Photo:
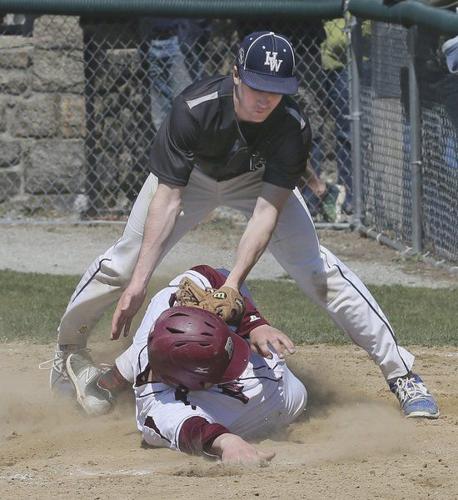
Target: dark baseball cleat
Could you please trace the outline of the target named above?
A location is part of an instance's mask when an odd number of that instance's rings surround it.
[[[429,392],[422,380],[417,374],[411,373],[403,377],[399,377],[388,382],[390,389],[396,396],[400,403],[401,409],[406,417],[410,418],[417,417],[435,419],[439,418],[440,412],[437,403],[434,398]]]
[[[98,381],[100,377],[106,370],[96,367],[87,352],[73,353],[68,356],[66,360],[66,369],[69,378],[76,392],[78,402],[87,414],[91,416],[97,416],[107,414],[112,408],[112,399],[111,392],[99,386]]]

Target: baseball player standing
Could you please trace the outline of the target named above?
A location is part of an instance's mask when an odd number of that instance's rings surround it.
[[[117,393],[130,385],[135,391],[137,425],[145,442],[155,447],[167,447],[189,453],[219,456],[226,463],[247,463],[256,464],[272,458],[274,454],[258,450],[244,440],[263,437],[284,428],[303,412],[307,401],[307,393],[304,386],[287,367],[283,352],[291,349],[292,343],[285,335],[271,327],[259,313],[249,298],[245,299],[246,308],[233,331],[215,314],[197,307],[182,306],[192,302],[193,295],[224,282],[225,276],[208,266],[197,266],[175,278],[153,297],[130,347],[116,359],[115,365],[107,372],[90,365],[85,353],[73,353],[68,356],[66,366],[80,403],[88,414],[101,415],[109,411]],[[268,350],[258,352],[260,346],[264,349],[264,345],[260,338],[277,338]]]
[[[151,150],[151,171],[134,204],[122,237],[90,266],[75,290],[58,329],[58,345],[51,374],[51,385],[56,391],[66,378],[64,359],[72,352],[86,347],[88,334],[109,305],[118,300],[112,323],[112,339],[128,333],[132,319],[144,301],[148,283],[156,267],[178,240],[217,207],[223,205],[237,209],[246,215],[248,222],[238,246],[235,263],[226,280],[222,293],[239,288],[267,246],[275,258],[309,298],[326,310],[335,323],[358,345],[363,348],[380,368],[391,389],[398,398],[405,416],[439,417],[438,406],[418,375],[411,372],[415,356],[398,345],[391,326],[373,297],[356,275],[325,247],[320,246],[315,228],[306,205],[295,184],[305,172],[311,141],[310,126],[291,96],[298,88],[293,47],[284,36],[270,32],[257,32],[249,35],[242,41],[232,75],[211,77],[192,84],[175,99],[171,110],[158,132]]]

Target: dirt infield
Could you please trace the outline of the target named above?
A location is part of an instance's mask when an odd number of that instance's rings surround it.
[[[108,417],[88,419],[79,414],[71,402],[59,403],[50,396],[47,385],[48,372],[38,370],[38,363],[50,357],[52,346],[5,344],[0,346],[0,374],[2,401],[0,408],[0,498],[58,498],[119,499],[154,498],[176,499],[283,498],[294,499],[311,498],[458,499],[458,352],[443,348],[436,349],[410,348],[417,356],[416,367],[439,400],[442,416],[438,421],[408,420],[401,417],[395,399],[388,391],[378,370],[363,351],[356,347],[310,346],[301,348],[289,361],[309,389],[309,405],[303,419],[292,426],[289,433],[260,443],[261,448],[274,448],[277,455],[269,467],[250,469],[224,467],[217,463],[167,450],[142,449],[135,425],[133,401],[127,398]],[[100,361],[110,361],[122,345],[98,342],[94,348],[95,357]]]
[[[0,344],[0,498],[131,499],[143,498],[184,499],[274,498],[291,500],[324,498],[347,499],[458,499],[458,352],[456,348],[410,348],[417,358],[415,367],[438,399],[443,414],[438,421],[406,420],[401,416],[395,398],[390,394],[378,369],[361,349],[354,346],[337,347],[320,345],[303,347],[290,359],[290,365],[309,389],[309,404],[304,417],[281,436],[260,443],[261,448],[274,448],[277,454],[270,466],[254,469],[223,466],[217,463],[167,450],[142,449],[135,423],[133,401],[127,396],[108,417],[88,419],[79,413],[73,403],[53,400],[48,390],[48,372],[38,369],[38,364],[52,356],[53,346]],[[4,226],[0,243],[0,268],[63,274],[80,274],[91,260],[120,235],[121,227],[73,227]],[[381,284],[399,283],[410,286],[457,287],[456,276],[420,263],[405,262],[394,252],[350,233],[322,232],[322,240],[357,271],[366,283]],[[164,262],[162,272],[170,275],[201,262],[230,266],[238,235],[219,226],[209,230],[192,232]],[[110,363],[124,347],[119,342],[93,343],[95,359]],[[265,255],[250,277],[275,278],[284,275],[271,256]]]

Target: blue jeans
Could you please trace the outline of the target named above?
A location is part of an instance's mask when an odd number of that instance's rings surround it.
[[[349,105],[348,74],[346,69],[327,71],[323,84],[326,92],[326,96],[323,104],[334,120],[334,130],[336,142],[337,183],[345,186],[346,192],[346,196],[344,204],[344,209],[350,209],[352,201],[352,175],[351,152],[350,125],[348,117],[350,112]],[[324,157],[322,138],[317,136],[313,144],[311,162],[312,167],[319,176],[321,172],[321,167]],[[309,199],[306,188],[304,195]],[[309,202],[313,205],[313,200]]]
[[[149,41],[148,54],[148,74],[150,82],[150,88],[163,97],[165,102],[162,107],[165,113],[169,111],[171,107],[174,94],[174,77],[173,68],[177,58],[181,54],[177,35],[166,39],[152,39]]]

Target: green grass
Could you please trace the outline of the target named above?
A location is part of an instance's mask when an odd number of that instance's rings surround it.
[[[458,290],[444,289],[413,288],[395,285],[393,286],[370,286],[370,290],[390,321],[400,344],[416,344],[428,346],[458,345]],[[351,343],[346,335],[339,330],[322,310],[307,300],[295,284],[288,281],[252,281],[250,286],[260,311],[266,311],[266,316],[273,325],[289,334],[294,341],[300,343],[329,343],[338,344]]]
[[[56,327],[79,278],[74,276],[64,276],[0,271],[0,341],[30,341],[40,343],[55,342]],[[458,346],[458,290],[415,288],[410,288],[399,286],[370,287],[372,292],[388,316],[401,344],[417,344],[429,346],[450,345]],[[265,281],[253,280],[249,284],[259,308],[272,324],[286,332],[298,343],[328,343],[339,344],[348,343],[346,336],[341,333],[321,310],[309,302],[293,283],[284,280],[276,281]],[[111,315],[109,310],[99,323],[95,332],[95,336],[108,339]],[[165,283],[153,280],[150,289],[151,295]],[[137,322],[142,318],[140,313],[137,317]]]
[[[1,292],[0,307],[0,337],[1,341],[31,340],[39,342],[49,342],[55,337],[56,325],[60,314],[64,311],[69,298],[77,282],[77,278],[73,277],[28,273],[20,273],[9,271],[0,271],[0,288]]]

